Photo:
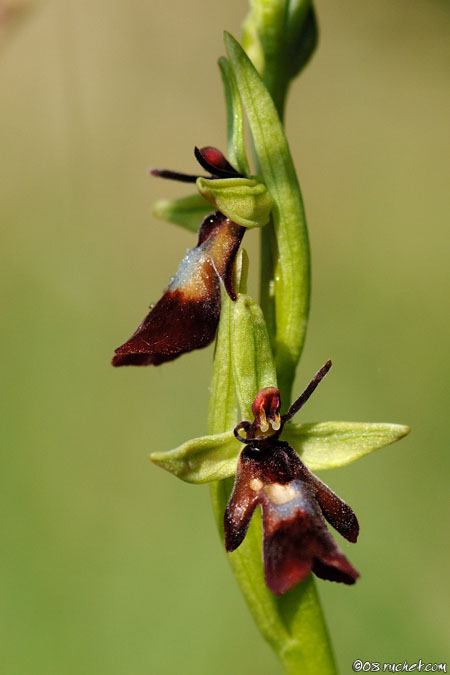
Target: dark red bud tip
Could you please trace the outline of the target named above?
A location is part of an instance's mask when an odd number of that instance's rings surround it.
[[[280,412],[280,406],[281,404],[279,391],[274,387],[266,387],[259,391],[252,405],[252,411],[255,418],[255,423],[264,434],[270,430],[279,431],[281,423]]]
[[[229,169],[230,165],[221,151],[211,146],[207,146],[200,149],[200,153],[205,160],[214,167],[224,169]]]
[[[229,178],[242,177],[228,161],[220,150],[211,146],[207,146],[201,149],[195,146],[194,150],[195,156],[200,165],[214,177],[225,178]]]

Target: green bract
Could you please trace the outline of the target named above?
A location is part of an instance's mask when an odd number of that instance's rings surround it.
[[[269,221],[273,200],[265,185],[255,179],[243,178],[208,179],[199,177],[196,182],[197,187],[202,197],[214,207],[236,223],[247,228],[262,227]]]
[[[347,465],[375,450],[391,444],[399,440],[409,433],[409,428],[403,425],[383,423],[333,422],[288,424],[284,428],[282,439],[286,440],[298,453],[311,471],[318,471]],[[206,436],[191,440],[175,449],[168,452],[156,452],[149,456],[152,461],[187,482],[200,483],[227,478],[235,474],[238,456],[242,448],[240,443],[235,439],[232,430],[224,433]]]
[[[232,338],[232,320],[234,303],[226,293],[222,293],[222,307],[216,341],[214,359],[214,365],[210,391],[208,422],[208,428],[211,434],[218,434],[232,429],[236,425],[238,414],[238,404],[233,371],[231,342]],[[234,287],[237,293],[246,291],[248,264],[248,255],[243,247],[236,258],[234,276]]]
[[[193,483],[203,483],[223,479],[233,475],[236,469],[237,457],[240,450],[239,444],[231,431],[226,433],[212,435],[190,440],[177,448],[168,452],[155,452],[150,455],[151,461],[185,481]]]
[[[241,294],[232,307],[231,352],[235,384],[242,418],[252,419],[252,403],[258,391],[264,387],[277,386],[276,372],[270,345],[267,329],[261,309],[258,305],[250,296]]]

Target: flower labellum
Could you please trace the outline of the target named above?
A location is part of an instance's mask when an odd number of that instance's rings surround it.
[[[347,540],[356,542],[359,531],[358,521],[351,508],[310,471],[290,446],[279,438],[284,426],[305,403],[331,366],[330,360],[316,375],[306,389],[283,417],[279,415],[280,403],[278,391],[272,386],[258,392],[253,405],[254,422],[244,421],[235,428],[235,437],[247,445],[240,455],[234,488],[224,516],[225,544],[227,552],[234,551],[244,539],[256,506],[262,507],[264,573],[267,586],[277,596],[288,591],[301,581],[312,571],[320,578],[353,585],[359,575],[336,544],[326,526],[325,519]],[[245,431],[245,437],[240,435],[241,429]]]
[[[197,246],[187,252],[163,296],[154,306],[130,339],[116,349],[112,362],[113,366],[134,365],[157,365],[174,359],[186,352],[207,346],[214,339],[220,314],[221,304],[220,279],[231,300],[237,300],[232,280],[233,264],[246,228],[233,222],[218,210],[204,218],[199,230]],[[203,167],[210,171],[213,178],[241,178],[218,149],[208,147],[201,150],[196,149],[196,156]],[[197,177],[164,170],[152,170],[152,175],[195,183]]]

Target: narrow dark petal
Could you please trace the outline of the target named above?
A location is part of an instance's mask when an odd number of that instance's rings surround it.
[[[230,502],[225,512],[224,520],[225,546],[227,552],[231,552],[238,548],[244,539],[246,534],[254,511],[257,505],[257,500],[253,496],[247,495],[245,499],[241,499],[239,505],[236,501]]]
[[[214,177],[223,178],[230,178],[243,177],[242,174],[238,173],[219,150],[210,146],[200,149],[196,146],[194,149],[195,156],[200,165]]]
[[[192,175],[174,171],[170,170],[150,169],[149,173],[153,176],[173,180],[181,182],[195,183],[198,177],[197,175]]]
[[[332,366],[331,359],[324,364],[324,365],[315,375],[301,395],[292,403],[287,412],[283,417],[283,424],[290,420],[303,406],[306,403],[321,381],[329,371]]]
[[[347,504],[316,476],[309,471],[306,466],[302,463],[301,475],[302,479],[309,483],[314,491],[316,499],[326,520],[345,538],[354,544],[357,540],[359,531],[359,523],[351,507]]]
[[[260,473],[258,463],[246,456],[244,452],[242,452],[238,464],[236,478],[232,494],[227,506],[224,517],[225,547],[228,552],[234,551],[242,542],[245,537],[247,531],[254,511],[259,502],[260,492],[263,487],[263,483],[259,477]]]

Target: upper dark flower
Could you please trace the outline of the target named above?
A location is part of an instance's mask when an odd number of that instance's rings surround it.
[[[196,247],[187,252],[169,285],[161,298],[154,306],[131,337],[122,345],[116,349],[112,362],[113,366],[134,365],[157,365],[174,359],[183,353],[206,346],[214,339],[220,314],[221,304],[220,279],[231,299],[236,300],[236,295],[232,280],[233,264],[246,228],[233,222],[218,210],[204,219],[200,227]],[[195,154],[200,164],[211,173],[212,178],[240,178],[241,174],[237,173],[218,149],[208,147],[201,150],[195,148]],[[194,183],[197,177],[164,170],[152,170],[152,175]]]
[[[316,375],[303,393],[284,415],[280,416],[280,401],[278,391],[272,387],[260,391],[253,404],[254,422],[243,421],[235,429],[235,436],[247,445],[240,455],[234,488],[224,516],[225,542],[227,551],[234,551],[244,539],[255,508],[260,505],[262,509],[263,531],[263,553],[265,580],[270,590],[277,595],[289,590],[313,571],[320,578],[351,584],[355,582],[359,575],[335,543],[326,526],[325,518],[344,538],[356,543],[359,531],[358,521],[351,508],[308,469],[288,443],[278,439],[283,427],[304,404],[331,366],[329,361]],[[240,435],[240,430],[245,430],[245,438]]]

